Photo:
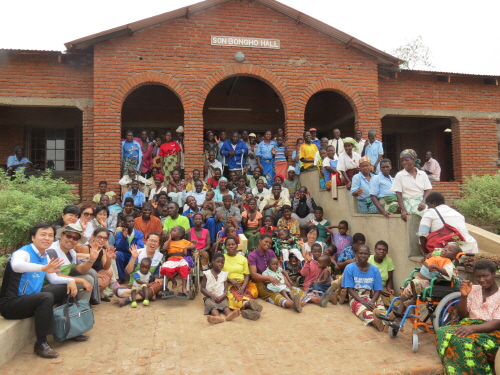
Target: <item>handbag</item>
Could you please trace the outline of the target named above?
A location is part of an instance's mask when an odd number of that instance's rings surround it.
[[[84,334],[92,329],[94,324],[94,316],[93,312],[90,308],[89,301],[84,300],[79,301],[74,297],[68,296],[67,303],[54,309],[55,331],[53,334],[55,341],[64,341],[78,336]]]
[[[426,246],[427,250],[431,253],[437,248],[442,248],[448,244],[449,242],[453,242],[457,240],[456,237],[461,241],[465,241],[464,237],[459,230],[452,226],[446,223],[437,209],[433,208],[436,212],[443,223],[443,227],[436,231],[432,232],[427,235],[427,241]]]

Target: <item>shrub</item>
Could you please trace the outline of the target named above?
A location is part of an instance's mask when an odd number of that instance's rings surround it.
[[[0,171],[0,246],[13,250],[29,242],[29,230],[36,222],[53,222],[59,217],[64,207],[77,200],[78,196],[70,191],[75,187],[61,178],[53,179],[49,169],[39,177],[33,177],[26,178],[22,172],[16,172],[16,178],[12,180],[4,171]]]
[[[462,192],[463,198],[455,202],[459,209],[465,216],[479,220],[483,224],[493,224],[498,229],[500,229],[500,173],[493,175],[485,175],[481,177],[474,176],[466,181],[462,186]]]

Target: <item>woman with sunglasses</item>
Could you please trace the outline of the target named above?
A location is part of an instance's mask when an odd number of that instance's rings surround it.
[[[112,263],[112,260],[116,258],[115,248],[109,245],[108,241],[109,239],[108,230],[103,227],[94,230],[87,245],[82,246],[79,252],[81,254],[90,254],[90,249],[100,252],[97,258],[91,267],[97,272],[99,284],[100,297],[101,301],[110,302],[110,299],[104,295],[104,289],[109,286],[110,281],[113,277],[113,272],[111,267]]]
[[[85,237],[90,238],[95,228],[93,226],[91,222],[95,215],[95,211],[94,207],[90,204],[85,204],[81,206],[79,219],[77,223],[81,226]],[[78,252],[80,250],[74,249]]]

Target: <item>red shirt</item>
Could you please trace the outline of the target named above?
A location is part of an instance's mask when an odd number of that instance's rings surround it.
[[[273,226],[271,226],[271,230],[269,231],[265,230],[268,228],[265,226],[264,226],[260,228],[260,231],[259,229],[261,235],[266,233],[272,235],[274,234],[274,230],[278,229],[277,228]]]
[[[219,180],[215,180],[213,177],[209,177],[211,178],[208,178],[207,183],[208,184],[210,188],[215,189],[217,188],[219,184]]]
[[[164,157],[173,155],[177,153],[182,151],[178,143],[173,141],[168,143],[163,143],[160,147],[159,156],[164,156]]]

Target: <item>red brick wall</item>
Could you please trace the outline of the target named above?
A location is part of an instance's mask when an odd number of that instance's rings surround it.
[[[58,62],[58,55],[54,54],[2,54],[0,57],[0,96],[15,96],[38,97],[65,98],[91,98],[93,89],[92,86],[92,65],[88,65],[76,67]]]
[[[129,92],[146,81],[157,83],[161,71],[165,79],[176,78],[170,86],[182,100],[185,112],[186,149],[191,150],[186,159],[186,168],[201,167],[203,120],[202,109],[207,95],[217,83],[228,77],[241,74],[258,78],[271,85],[281,99],[284,106],[287,137],[293,143],[304,131],[304,110],[310,96],[319,90],[334,89],[340,91],[356,106],[357,124],[366,131],[371,128],[380,128],[376,62],[374,58],[354,49],[346,49],[344,44],[259,4],[246,1],[233,1],[193,15],[188,19],[180,19],[140,31],[131,36],[121,37],[95,46],[94,81],[95,107],[95,148],[104,159],[110,157],[117,161],[113,165],[95,166],[95,182],[107,175],[109,180],[119,178],[118,156],[120,147],[117,137],[119,133],[121,104]],[[222,47],[211,47],[210,35],[234,35],[277,38],[281,40],[281,50]],[[234,53],[241,50],[246,54],[246,61],[240,65],[233,60]],[[135,79],[128,79],[135,74],[141,74]],[[111,103],[105,99],[112,97]]]
[[[24,132],[24,127],[15,127],[10,127],[2,128],[2,135],[0,138],[0,165],[6,165],[8,156],[14,155],[14,148],[17,146],[21,146],[25,147]]]

